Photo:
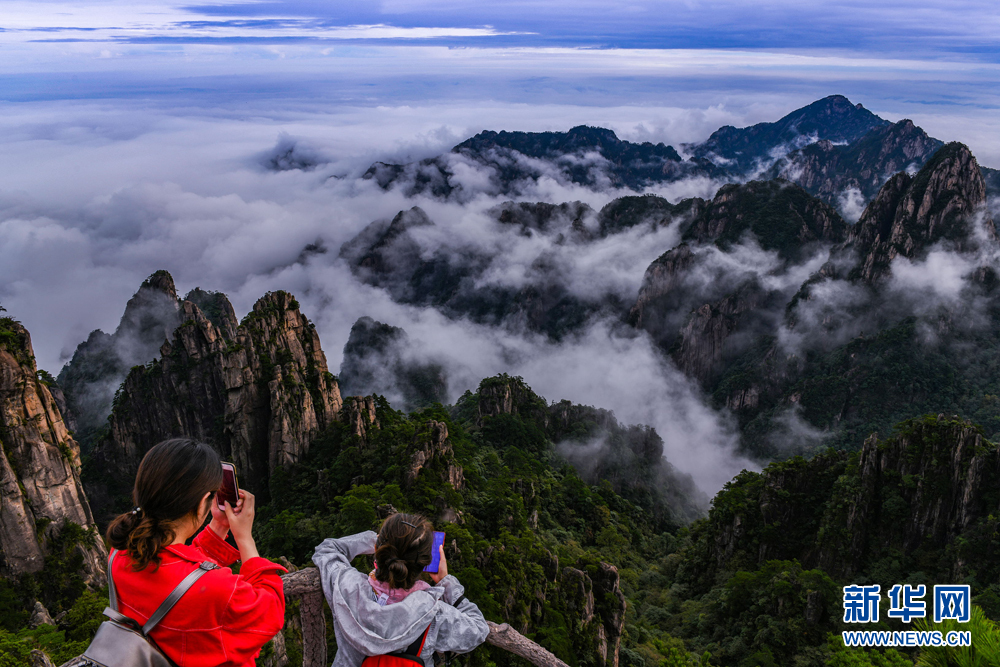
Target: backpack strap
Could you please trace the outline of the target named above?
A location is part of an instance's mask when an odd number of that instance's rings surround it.
[[[107,574],[109,589],[109,595],[110,609],[116,613],[118,613],[118,606],[117,593],[113,579],[112,568],[115,557],[119,551],[115,549],[112,549],[109,557]]]
[[[119,623],[129,626],[141,631],[143,635],[147,635],[162,619],[199,578],[209,571],[220,568],[214,563],[205,560],[193,571],[182,580],[154,612],[145,625],[140,628],[138,623],[133,619],[120,613],[118,606],[117,593],[113,579],[112,568],[114,560],[119,550],[114,549],[110,552],[108,567],[109,600],[110,606],[104,609],[104,615]]]
[[[405,654],[419,658],[425,643],[430,628],[429,624],[420,637],[419,637],[405,650]]]
[[[143,635],[147,635],[162,619],[179,600],[191,587],[194,583],[210,570],[218,569],[219,566],[214,563],[208,561],[204,561],[193,571],[183,579],[157,609],[142,628]]]
[[[113,621],[119,624],[141,633],[141,629],[138,623],[133,619],[107,606],[102,613]]]

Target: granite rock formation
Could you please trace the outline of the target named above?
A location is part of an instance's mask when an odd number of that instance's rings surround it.
[[[157,271],[144,281],[138,290],[129,301],[116,331],[112,335],[99,330],[92,331],[87,340],[79,344],[72,358],[63,368],[58,377],[59,385],[64,393],[69,417],[87,443],[104,424],[110,412],[114,394],[132,366],[144,364],[156,357],[163,342],[180,323],[179,302],[173,279],[167,271]]]
[[[41,571],[52,540],[71,523],[87,531],[94,529],[94,519],[80,479],[80,450],[65,424],[60,411],[46,383],[38,377],[29,332],[10,317],[0,320],[0,446],[4,450],[0,460],[0,576],[16,577]],[[97,587],[103,584],[104,560],[107,555],[102,541],[91,532],[74,548],[84,556],[83,575],[88,584]]]
[[[975,158],[966,146],[956,143],[945,145],[914,177],[902,172],[892,177],[883,187],[851,231],[850,248],[856,250],[861,260],[851,275],[870,283],[885,275],[895,257],[917,258],[937,242],[946,242],[961,250],[972,250],[978,243],[979,230],[975,229],[974,214],[985,213],[986,195],[985,183]],[[992,220],[986,218],[979,223],[982,234],[993,242],[997,236]]]
[[[407,411],[439,402],[447,402],[447,380],[443,365],[431,362],[425,362],[413,357],[407,334],[403,329],[382,323],[365,316],[358,319],[352,327],[349,338],[344,348],[343,359],[338,379],[343,393],[347,395],[365,396],[375,394],[387,396],[392,403]]]
[[[342,401],[336,379],[329,372],[315,327],[300,313],[297,301],[286,292],[272,292],[262,297],[238,327],[229,327],[231,308],[224,308],[223,326],[216,326],[194,302],[184,301],[180,307],[181,324],[161,347],[161,357],[144,366],[133,368],[117,393],[107,436],[96,444],[88,477],[95,501],[104,510],[126,490],[112,479],[131,479],[145,451],[160,440],[181,435],[203,440],[215,446],[224,459],[233,461],[240,471],[242,483],[266,501],[269,475],[276,468],[295,461],[306,452],[313,437],[337,419]]]
[[[806,144],[824,140],[839,143],[854,143],[871,131],[890,124],[858,104],[853,104],[844,96],[832,95],[790,113],[777,121],[761,123],[745,128],[726,126],[716,131],[704,142],[685,147],[696,156],[715,161],[733,171],[747,172],[768,165],[777,149],[784,147],[789,151],[800,148]]]
[[[910,420],[897,433],[883,440],[873,434],[858,453],[828,452],[808,461],[799,458],[772,465],[760,473],[742,473],[719,495],[706,523],[696,529],[690,553],[700,552],[687,576],[703,585],[724,579],[737,569],[754,570],[770,560],[799,560],[805,568],[820,567],[833,576],[845,579],[863,576],[891,562],[900,573],[920,571],[931,581],[962,581],[973,575],[978,581],[993,581],[997,573],[996,547],[990,535],[1000,501],[997,490],[1000,479],[1000,450],[973,425],[954,416],[939,415]]]
[[[717,374],[727,361],[740,355],[758,334],[776,328],[775,305],[790,297],[786,287],[769,288],[762,284],[761,275],[753,270],[734,270],[726,258],[735,246],[750,244],[777,255],[764,272],[778,277],[804,262],[823,245],[844,241],[849,227],[834,209],[799,187],[783,181],[755,181],[739,186],[724,186],[688,225],[681,244],[663,254],[648,267],[636,301],[628,316],[629,323],[650,333],[663,349],[670,351],[681,369],[705,383]]]
[[[835,202],[847,191],[855,189],[866,202],[875,195],[890,176],[899,172],[918,170],[943,144],[907,119],[894,124],[877,127],[853,143],[841,144],[825,139],[790,153],[775,163],[767,173],[773,178],[783,178],[794,181],[811,193],[829,202]]]

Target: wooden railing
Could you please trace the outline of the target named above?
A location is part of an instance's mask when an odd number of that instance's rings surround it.
[[[330,663],[327,655],[326,622],[324,614],[324,600],[317,568],[310,567],[283,575],[284,593],[287,601],[299,600],[299,610],[303,641],[303,667],[327,667]],[[499,624],[487,621],[491,630],[485,642],[524,658],[538,667],[568,667],[565,663],[544,648],[528,639],[505,623]]]

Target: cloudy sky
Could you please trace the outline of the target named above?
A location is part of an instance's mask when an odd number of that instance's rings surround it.
[[[355,283],[335,257],[337,247],[372,221],[416,204],[461,229],[496,202],[481,201],[463,210],[383,193],[356,178],[372,161],[412,159],[437,154],[481,130],[564,130],[581,123],[612,128],[623,138],[678,144],[702,140],[720,126],[770,121],[826,95],[840,93],[892,121],[908,117],[940,139],[965,141],[986,166],[1000,167],[1000,14],[994,2],[876,2],[576,0],[569,2],[398,0],[182,3],[165,1],[0,1],[0,304],[31,329],[39,365],[56,373],[91,329],[113,330],[129,296],[149,273],[166,267],[184,291],[197,286],[226,291],[241,316],[268,289],[291,289],[317,324],[334,371],[352,323],[363,314],[403,327],[431,354],[452,359],[451,390],[457,394],[487,374],[517,371],[549,399],[565,398],[615,409],[622,420],[654,423],[666,439],[669,457],[715,489],[745,462],[689,450],[694,441],[728,452],[735,441],[729,421],[705,407],[696,391],[644,342],[617,340],[603,323],[559,348],[529,337],[517,338],[394,304],[383,294]],[[273,173],[260,168],[261,157],[279,142],[295,141],[327,162],[316,171]],[[616,290],[636,290],[645,266],[666,248],[652,247],[633,256],[606,259]],[[553,201],[583,200],[597,209],[619,193],[555,187],[536,196]],[[674,201],[683,196],[712,196],[714,183],[678,184],[660,193]],[[296,262],[304,245],[319,242],[334,250],[323,260]]]

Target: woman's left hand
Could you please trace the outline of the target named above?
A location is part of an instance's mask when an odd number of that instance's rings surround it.
[[[216,497],[213,496],[210,503],[212,519],[209,525],[222,539],[226,538],[230,530],[230,525],[229,520],[224,509],[219,509]],[[234,514],[239,514],[243,507],[244,500],[241,493],[234,509]]]

